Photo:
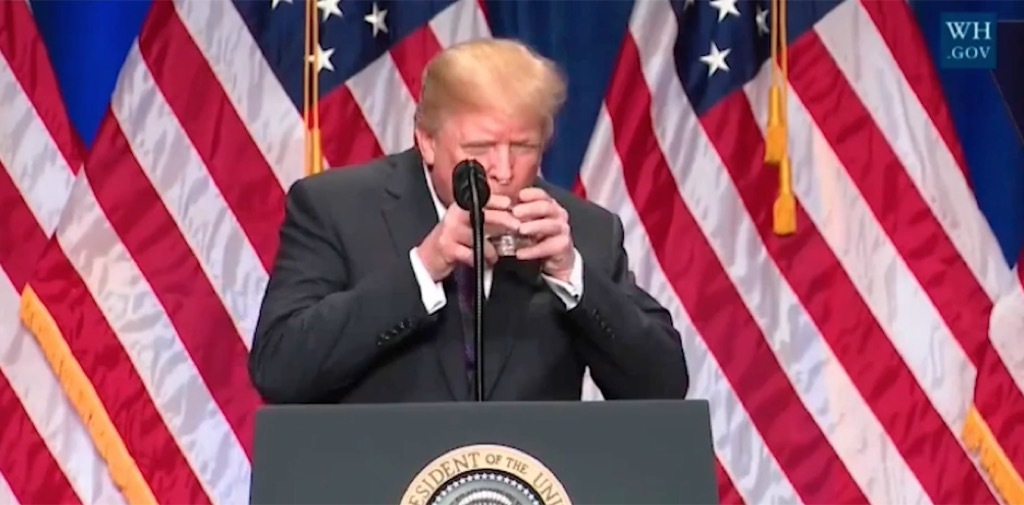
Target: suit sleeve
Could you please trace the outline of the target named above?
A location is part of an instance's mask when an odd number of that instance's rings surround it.
[[[397,258],[394,263],[369,274],[355,282],[347,268],[344,248],[310,198],[302,180],[289,190],[278,252],[263,300],[248,363],[251,380],[267,403],[314,403],[331,401],[358,381],[389,348],[397,344],[428,319],[413,268],[407,256]]]
[[[577,328],[576,347],[591,371],[591,376],[607,399],[620,399],[685,398],[689,383],[688,370],[679,333],[675,330],[670,313],[636,284],[623,247],[623,233],[621,221],[616,217],[613,222],[612,247],[613,268],[609,271],[601,271],[592,260],[584,263],[583,283],[586,287],[578,305],[565,313]]]

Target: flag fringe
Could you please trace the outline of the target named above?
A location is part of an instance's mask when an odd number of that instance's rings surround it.
[[[1006,455],[987,423],[978,411],[973,405],[968,413],[962,434],[962,438],[967,448],[978,455],[979,463],[995,490],[1007,504],[1024,504],[1024,481]]]
[[[157,500],[134,460],[131,456],[91,382],[76,359],[51,314],[30,286],[26,286],[21,297],[20,317],[23,323],[36,338],[48,363],[57,377],[62,389],[86,427],[96,449],[107,466],[110,476],[129,504],[156,504]]]

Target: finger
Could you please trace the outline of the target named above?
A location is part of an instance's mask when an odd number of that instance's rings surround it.
[[[511,198],[507,196],[498,194],[492,194],[489,199],[485,207],[487,208],[499,210],[508,210],[511,206]]]
[[[509,231],[516,230],[521,226],[521,221],[515,217],[509,212],[500,210],[485,210],[484,217],[485,225],[488,225],[492,228],[497,228]]]
[[[485,258],[486,263],[493,266],[498,260],[498,255],[496,250],[494,246],[489,242],[485,242],[484,252]]]
[[[472,230],[467,226],[459,226],[448,229],[446,237],[454,244],[465,247],[470,247],[472,243]]]
[[[520,202],[528,202],[544,200],[548,200],[552,198],[542,189],[538,187],[528,187],[521,190],[518,196]]]
[[[512,209],[512,215],[523,221],[533,220],[547,218],[567,218],[567,214],[564,211],[557,203],[552,200],[537,200],[519,204]]]
[[[457,205],[453,204],[445,210],[444,220],[461,225],[470,223],[469,213]]]
[[[561,236],[554,236],[531,245],[521,248],[516,251],[516,257],[521,260],[547,259],[561,253],[569,242]]]
[[[473,247],[458,245],[453,252],[453,256],[457,262],[472,267],[475,263]],[[484,263],[488,265],[493,265],[498,259],[497,253],[491,244],[484,242]]]
[[[569,229],[568,224],[561,220],[548,218],[531,221],[527,221],[518,228],[519,233],[523,235],[541,238],[549,237],[568,233]]]
[[[471,266],[473,265],[472,256],[473,252],[472,247],[473,245],[472,232],[467,226],[463,228],[453,229],[449,235],[450,244],[448,246],[451,251],[451,257],[457,258],[456,260]],[[492,244],[486,240],[483,242],[485,259],[488,264],[492,264],[497,261],[498,256],[496,250]]]
[[[473,262],[473,253],[471,248],[460,245],[454,245],[451,251],[451,255],[457,263],[469,266],[472,266]]]

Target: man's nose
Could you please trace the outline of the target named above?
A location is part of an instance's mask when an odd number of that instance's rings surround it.
[[[509,146],[497,146],[493,151],[493,155],[488,166],[487,176],[498,184],[506,184],[512,179],[512,170],[511,155]]]

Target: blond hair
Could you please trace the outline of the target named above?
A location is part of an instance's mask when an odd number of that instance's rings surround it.
[[[562,73],[554,62],[538,54],[522,43],[508,39],[491,38],[471,41],[451,46],[437,55],[427,64],[423,74],[420,100],[415,113],[415,126],[431,134],[436,134],[446,114],[465,112],[491,112],[513,117],[540,121],[545,142],[551,138],[555,116],[565,101],[566,83]]]

